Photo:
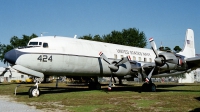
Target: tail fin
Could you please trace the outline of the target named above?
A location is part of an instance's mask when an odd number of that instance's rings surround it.
[[[192,29],[187,29],[186,32],[185,43],[184,47],[181,52],[180,52],[177,54],[183,55],[187,58],[195,57],[195,52],[194,37],[194,33]]]

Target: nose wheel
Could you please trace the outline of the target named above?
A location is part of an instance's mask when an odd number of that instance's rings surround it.
[[[29,98],[33,97],[37,97],[40,96],[40,90],[38,86],[41,82],[42,79],[38,78],[35,79],[36,84],[30,88],[28,92],[29,94]]]
[[[28,94],[29,92],[29,98],[33,97],[37,97],[40,96],[40,89],[35,86],[32,86],[29,90]]]

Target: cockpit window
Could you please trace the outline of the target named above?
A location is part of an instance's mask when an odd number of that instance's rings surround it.
[[[38,45],[38,42],[30,42],[29,45]]]
[[[48,48],[48,43],[43,43],[43,48]]]

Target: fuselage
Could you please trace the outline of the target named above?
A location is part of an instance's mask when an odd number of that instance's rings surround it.
[[[52,36],[42,37],[35,38],[30,40],[27,47],[14,49],[15,55],[17,56],[12,57],[12,64],[20,65],[33,70],[44,73],[46,75],[55,75],[78,76],[108,76],[112,73],[107,63],[99,57],[99,52],[103,52],[109,59],[114,61],[116,60],[120,60],[122,57],[129,56],[132,58],[130,59],[143,63],[153,63],[155,56],[154,52],[150,49],[133,47],[108,43],[92,41],[65,37]],[[125,74],[120,74],[123,75]]]

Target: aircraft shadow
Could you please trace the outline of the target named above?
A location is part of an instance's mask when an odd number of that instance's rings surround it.
[[[200,101],[200,97],[195,97],[196,100]]]
[[[88,91],[92,91],[88,88],[87,84],[70,84],[72,85],[68,85],[65,87],[44,87],[40,86],[39,89],[40,87],[41,94],[47,94],[64,93],[71,92]],[[128,91],[139,92],[139,93],[143,92],[141,86],[135,86],[126,84],[118,85],[120,84],[115,84],[115,86],[111,88],[113,89],[110,91],[108,91],[108,84],[101,84],[102,87],[100,91],[106,92],[107,93],[111,92],[124,91]],[[164,84],[160,85],[157,85],[156,93],[157,92],[173,92],[171,91],[176,92],[200,92],[200,90],[180,90],[170,89],[170,87],[183,86],[189,86],[187,85],[167,85],[169,84],[163,85]],[[28,95],[28,91],[26,92],[17,92],[17,95]],[[195,98],[198,100],[200,100],[200,97],[197,97],[199,98]],[[30,86],[25,86],[28,87],[32,87]]]
[[[157,87],[162,88],[167,88],[181,86],[195,86],[193,85],[181,84],[157,84]],[[196,86],[200,86],[200,85],[195,85]]]
[[[7,83],[9,84],[1,83],[0,82],[0,86],[13,85],[11,84]]]
[[[194,110],[188,111],[191,112],[200,112],[200,108],[195,108]]]

